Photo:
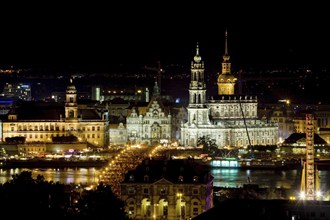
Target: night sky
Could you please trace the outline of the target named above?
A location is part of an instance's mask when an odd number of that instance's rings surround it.
[[[224,31],[228,28],[229,36],[229,51],[234,68],[270,68],[294,65],[306,65],[329,66],[329,20],[326,11],[327,7],[320,5],[315,6],[261,5],[223,5],[219,2],[213,4],[199,3],[188,3],[179,5],[157,4],[159,5],[123,2],[119,5],[110,3],[103,5],[41,5],[20,5],[2,6],[2,10],[0,22],[1,27],[0,50],[0,65],[44,65],[60,67],[73,66],[84,68],[107,68],[114,64],[155,64],[159,60],[165,64],[172,64],[189,65],[195,51],[196,42],[199,42],[201,55],[209,66],[220,66],[224,49]]]

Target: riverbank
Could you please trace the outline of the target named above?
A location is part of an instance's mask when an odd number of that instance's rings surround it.
[[[21,160],[17,160],[13,159],[11,160],[5,160],[0,162],[0,168],[4,169],[15,168],[79,168],[77,167],[82,168],[94,167],[98,168],[102,167],[106,165],[108,161],[106,160],[65,160],[59,159],[47,160],[41,159]]]

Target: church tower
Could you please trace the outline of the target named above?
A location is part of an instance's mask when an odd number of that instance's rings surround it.
[[[206,100],[206,85],[204,79],[204,63],[201,58],[199,54],[199,46],[197,42],[196,53],[191,64],[191,81],[189,87],[189,103],[187,108],[188,112],[188,123],[190,124],[194,123],[195,124],[204,124],[208,123],[208,109],[206,105],[205,106]]]
[[[230,60],[229,62],[230,57],[228,54],[228,41],[227,37],[228,37],[227,31],[226,29],[225,36],[225,54],[223,55],[222,70],[221,74],[219,74],[217,82],[218,86],[218,94],[221,95],[233,95],[235,94],[234,91],[235,84],[237,80],[231,73],[231,65]]]
[[[78,117],[78,113],[77,96],[77,92],[76,88],[72,83],[72,78],[70,81],[70,85],[67,87],[66,94],[65,112],[65,116],[66,120],[77,121]]]

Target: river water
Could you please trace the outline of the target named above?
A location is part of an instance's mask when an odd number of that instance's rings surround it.
[[[214,177],[214,186],[221,187],[239,187],[249,182],[260,185],[258,187],[274,188],[299,189],[300,185],[301,173],[299,170],[260,170],[254,169],[250,170],[246,170],[234,168],[230,169],[220,168],[212,168],[211,172]],[[76,168],[56,169],[52,168],[44,169],[35,169],[13,168],[11,169],[0,169],[0,184],[10,180],[13,175],[18,174],[24,170],[31,171],[34,179],[39,175],[43,175],[46,181],[51,181],[67,184],[92,184],[98,181],[99,168]],[[320,186],[322,191],[328,191],[330,188],[330,170],[319,170]]]
[[[12,179],[12,175],[18,174],[24,171],[32,171],[32,177],[35,178],[39,175],[44,176],[45,180],[48,181],[59,182],[65,184],[92,184],[98,181],[97,180],[99,169],[95,168],[67,168],[63,169],[55,168],[40,169],[36,168],[34,169],[18,168],[12,168],[8,169],[0,169],[0,184]]]

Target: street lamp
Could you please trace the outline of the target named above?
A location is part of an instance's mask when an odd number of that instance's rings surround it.
[[[155,220],[156,220],[157,215],[156,208],[158,205],[159,204],[154,204],[154,215],[153,216]]]
[[[182,212],[181,214],[182,210],[181,203],[182,193],[177,193],[177,195],[179,198],[179,203],[180,201],[179,206],[179,210],[180,220],[181,220]]]

